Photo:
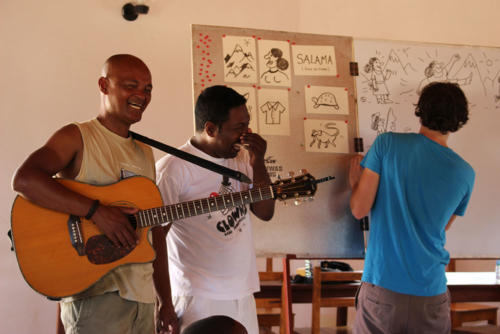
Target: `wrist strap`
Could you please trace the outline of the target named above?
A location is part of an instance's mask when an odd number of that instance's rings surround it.
[[[94,200],[88,212],[87,213],[84,218],[87,220],[90,220],[91,218],[97,210],[98,206],[99,206],[100,202],[99,200]]]

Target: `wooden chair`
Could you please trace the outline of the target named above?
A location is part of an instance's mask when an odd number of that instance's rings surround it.
[[[280,328],[280,334],[285,334],[285,317],[282,311],[284,308],[284,292],[282,287],[281,298],[256,298],[257,314],[260,334],[273,334],[271,328],[277,326]],[[272,272],[272,258],[266,258],[266,271],[262,272],[259,272],[259,277],[260,281],[278,281],[283,282],[283,272]]]
[[[337,321],[336,323],[337,327],[341,327],[338,332],[346,333],[347,331],[346,327],[347,323],[347,308],[355,306],[355,297],[322,297],[321,289],[324,282],[339,281],[347,281],[360,280],[363,273],[359,271],[351,272],[322,272],[320,266],[315,266],[313,273],[313,289],[312,312],[312,334],[320,334],[320,307],[337,307]]]

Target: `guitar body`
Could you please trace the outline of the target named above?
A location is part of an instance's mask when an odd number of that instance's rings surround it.
[[[14,202],[11,217],[12,233],[14,246],[19,266],[26,281],[35,291],[52,298],[60,298],[74,295],[83,291],[88,288],[109,272],[119,266],[135,263],[153,262],[155,253],[147,237],[150,228],[137,228],[139,243],[133,250],[110,262],[99,264],[92,263],[86,254],[80,255],[71,243],[70,232],[68,221],[70,215],[43,208],[34,204],[19,195]],[[93,199],[99,199],[102,204],[119,206],[136,207],[142,210],[162,206],[161,194],[154,183],[146,177],[135,176],[107,186],[95,186],[71,180],[58,180],[67,188]],[[80,228],[85,246],[90,238],[103,240],[107,240],[92,222],[81,218]],[[93,252],[98,253],[102,250],[95,248]]]

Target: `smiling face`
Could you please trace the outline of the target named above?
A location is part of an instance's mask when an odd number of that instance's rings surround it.
[[[124,57],[109,63],[104,69],[105,75],[99,79],[99,84],[104,97],[104,108],[106,113],[117,121],[130,125],[141,120],[142,114],[148,105],[151,99],[152,83],[151,73],[145,64],[137,58],[131,56]]]
[[[248,128],[250,117],[246,105],[240,105],[229,110],[229,118],[218,128],[214,129],[213,135],[212,147],[212,155],[221,158],[232,158],[236,157],[240,149],[239,143],[241,143],[240,139],[241,135],[248,132]]]

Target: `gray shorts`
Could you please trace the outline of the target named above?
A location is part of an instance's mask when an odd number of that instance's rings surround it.
[[[356,315],[353,333],[358,334],[378,334],[401,333],[408,334],[412,333],[419,334],[425,333],[440,334],[449,334],[451,330],[450,307],[450,296],[449,291],[439,295],[427,297],[410,295],[397,293],[369,283],[363,282],[358,291],[356,298]]]
[[[107,294],[77,300],[70,302],[61,302],[61,319],[65,328],[66,334],[154,334],[154,303],[149,304],[126,300],[120,297],[117,292],[105,293]]]

